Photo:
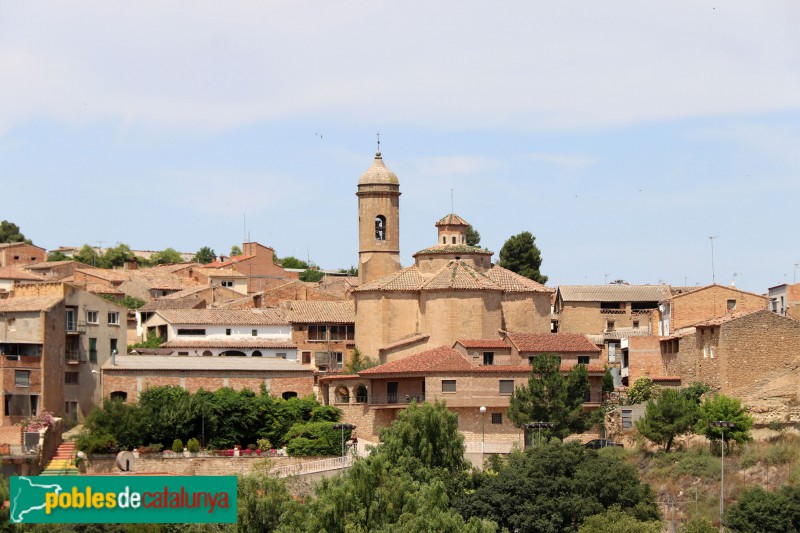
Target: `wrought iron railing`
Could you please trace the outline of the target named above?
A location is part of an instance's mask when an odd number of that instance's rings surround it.
[[[404,404],[408,404],[414,401],[420,403],[425,401],[425,394],[415,394],[411,395],[403,394],[391,393],[384,395],[373,395],[369,400],[370,405]]]

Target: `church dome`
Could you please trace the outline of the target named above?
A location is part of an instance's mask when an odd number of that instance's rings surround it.
[[[388,184],[393,185],[399,185],[399,181],[396,174],[387,168],[384,163],[380,152],[376,152],[374,161],[370,168],[364,173],[361,176],[358,183],[360,185],[371,185],[375,184],[380,185],[384,185]]]

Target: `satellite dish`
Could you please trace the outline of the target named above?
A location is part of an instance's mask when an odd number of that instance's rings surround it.
[[[134,459],[135,458],[132,452],[128,451],[122,451],[117,454],[116,460],[116,464],[119,469],[124,472],[128,472],[132,470]]]

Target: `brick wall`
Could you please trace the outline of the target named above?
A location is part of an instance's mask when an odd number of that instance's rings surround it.
[[[45,261],[46,255],[44,250],[36,246],[23,243],[17,245],[0,249],[0,267],[6,267],[11,266],[31,264]]]
[[[0,444],[5,444],[18,446],[23,444],[22,430],[22,426],[15,426],[11,425],[7,426],[0,425]]]
[[[297,458],[281,457],[268,458],[243,456],[237,457],[164,457],[157,454],[147,454],[133,460],[132,471],[137,474],[158,474],[198,476],[243,475],[255,471],[262,471],[277,466],[299,462]],[[102,456],[90,459],[86,463],[86,473],[90,475],[122,474],[116,464],[115,458]]]
[[[645,337],[631,337],[628,339],[629,383],[632,385],[638,378],[645,377],[653,378],[667,375],[665,366],[661,352],[659,337],[653,336]]]
[[[290,280],[283,280],[286,282],[281,285],[264,291],[262,307],[272,307],[277,306],[280,302],[290,300],[319,301],[341,301],[344,299],[337,296],[320,290],[313,284],[302,282],[293,282]]]
[[[729,313],[727,306],[728,300],[736,300],[735,313],[767,309],[768,300],[766,297],[718,285],[713,285],[708,287],[682,294],[673,298],[671,304],[671,331],[675,331],[681,328],[695,324],[702,321],[724,316]]]
[[[298,278],[298,273],[284,271],[283,267],[274,263],[274,251],[270,248],[254,242],[251,242],[242,244],[242,251],[245,256],[251,255],[255,256],[240,262],[233,263],[230,268],[242,274],[248,276],[248,292],[256,292],[267,289],[266,280],[272,278],[284,278],[288,281],[289,280]]]

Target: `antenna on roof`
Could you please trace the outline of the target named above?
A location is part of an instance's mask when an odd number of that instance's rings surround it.
[[[736,279],[741,274],[737,272],[734,272],[732,276],[733,280],[732,278],[731,286],[734,287],[735,287]]]
[[[377,140],[377,152],[380,153],[380,134],[379,130],[376,134]]]

